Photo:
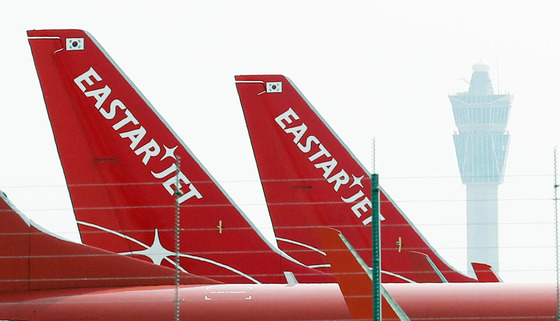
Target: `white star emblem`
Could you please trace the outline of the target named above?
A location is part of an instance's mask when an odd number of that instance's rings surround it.
[[[161,265],[161,262],[169,256],[176,254],[168,250],[163,247],[159,239],[158,229],[155,230],[155,231],[153,244],[149,247],[143,250],[139,251],[134,251],[130,254],[138,255],[142,255],[146,256],[151,259],[154,264]]]
[[[354,186],[355,185],[360,185],[358,186],[363,187],[361,180],[363,179],[364,175],[360,176],[361,177],[356,177],[356,176],[352,174],[354,180],[352,184],[351,183],[350,188]]]
[[[164,145],[165,150],[165,154],[164,155],[161,159],[161,161],[168,157],[173,157],[171,158],[176,159],[176,157],[174,153],[178,146],[176,146],[172,148],[168,148],[168,147]]]

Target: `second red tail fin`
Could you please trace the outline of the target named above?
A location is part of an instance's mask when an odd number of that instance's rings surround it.
[[[280,247],[293,256],[309,264],[325,264],[324,256],[317,251],[318,242],[307,228],[319,226],[336,228],[345,235],[365,262],[371,262],[371,184],[370,175],[289,79],[281,75],[236,75],[236,83],[267,203]],[[476,281],[456,271],[443,261],[382,189],[381,195],[383,278],[384,282],[397,282],[410,281],[425,282],[429,279],[418,276],[434,274],[434,265],[448,282],[469,282]],[[406,258],[409,251],[427,254],[434,264],[424,271],[428,265],[414,265]]]

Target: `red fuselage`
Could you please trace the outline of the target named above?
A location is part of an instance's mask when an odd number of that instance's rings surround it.
[[[349,320],[350,316],[337,284],[314,284],[282,285],[272,284],[268,285],[202,285],[180,286],[180,320]],[[411,319],[432,320],[479,320],[483,319],[502,320],[553,320],[556,310],[555,285],[508,284],[497,283],[493,284],[386,284],[385,287]],[[0,319],[16,320],[151,320],[172,320],[174,315],[175,288],[170,286],[33,291],[5,293],[0,294]]]

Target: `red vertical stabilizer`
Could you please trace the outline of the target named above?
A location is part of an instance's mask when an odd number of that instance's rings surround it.
[[[341,231],[348,239],[365,262],[371,262],[372,257],[371,226],[371,182],[370,175],[289,79],[280,75],[244,75],[236,77],[237,88],[245,117],[266,199],[280,248],[294,257],[309,265],[323,267],[326,263],[324,254],[319,251],[317,237],[309,231],[310,227],[331,227]],[[381,233],[383,282],[390,282],[441,282],[446,280],[450,282],[470,282],[477,281],[458,272],[444,262],[382,189],[381,196]],[[416,260],[409,260],[407,252],[420,252],[428,256],[433,264],[415,264]],[[434,274],[441,273],[442,278],[438,280],[433,278]]]
[[[181,268],[189,272],[229,283],[285,283],[284,271],[292,271],[300,282],[315,282],[331,280],[330,276],[302,266],[270,246],[222,190],[146,99],[91,36],[82,30],[32,30],[27,33],[57,146],[83,242],[112,252],[131,255],[164,265],[173,265],[175,205],[177,191],[182,230],[180,238]],[[180,158],[179,172],[177,164]]]

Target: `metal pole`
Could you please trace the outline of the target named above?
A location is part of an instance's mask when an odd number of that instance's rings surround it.
[[[379,175],[374,173],[371,177],[372,187],[372,245],[373,255],[372,270],[373,292],[373,311],[374,321],[382,321],[382,316],[381,303],[382,299],[381,288],[381,251],[380,228],[380,212],[379,189]]]
[[[180,236],[180,213],[179,198],[181,193],[179,189],[180,160],[180,157],[177,157],[176,167],[177,167],[176,179],[175,200],[175,230],[174,228],[175,236],[175,298],[174,300],[175,304],[175,308],[174,321],[180,321],[180,309],[179,290],[180,280],[179,271],[180,261],[179,263],[180,255],[180,242],[179,244]]]
[[[555,241],[556,275],[556,309],[557,307],[556,315],[556,319],[560,319],[560,287],[559,256],[558,252],[559,248],[558,231],[559,233],[558,210],[558,187],[559,187],[557,179],[557,149],[555,146],[554,151],[554,199],[553,197],[554,203],[555,229]]]

